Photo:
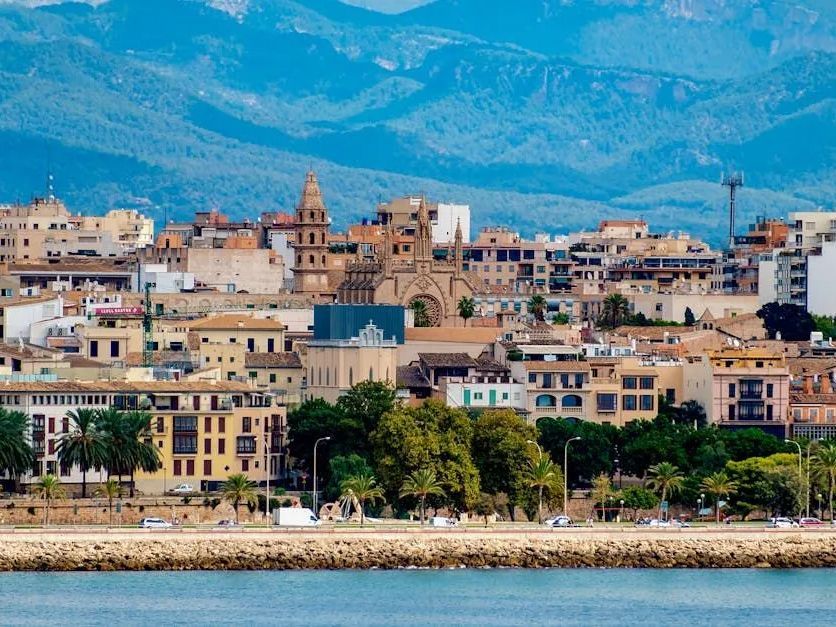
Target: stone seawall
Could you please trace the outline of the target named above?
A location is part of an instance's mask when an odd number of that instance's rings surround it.
[[[102,536],[79,538],[18,538],[0,539],[0,570],[10,571],[141,570],[211,570],[391,568],[506,567],[542,568],[546,567],[717,568],[780,567],[836,567],[836,535],[782,535],[758,534],[752,537],[653,538],[649,537],[555,537],[549,534],[518,537],[468,537],[449,535],[424,535],[412,537],[393,535],[328,536],[294,535],[255,538],[242,536],[158,537],[151,535],[113,539]]]

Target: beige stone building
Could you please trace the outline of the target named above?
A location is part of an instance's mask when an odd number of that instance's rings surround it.
[[[276,320],[265,318],[257,318],[242,314],[225,314],[198,320],[191,323],[189,327],[190,331],[197,333],[201,347],[208,344],[234,344],[241,345],[245,352],[254,353],[271,352],[281,352],[284,345],[284,325]]]

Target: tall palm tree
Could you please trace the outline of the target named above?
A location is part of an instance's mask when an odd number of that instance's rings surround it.
[[[649,470],[650,476],[647,482],[648,487],[661,493],[658,517],[660,521],[662,518],[662,506],[665,501],[668,494],[673,495],[681,489],[684,483],[684,478],[682,474],[675,465],[668,462],[661,462],[650,467]]]
[[[57,499],[62,499],[66,498],[66,492],[57,476],[50,474],[40,477],[33,490],[34,494],[40,499],[45,499],[44,522],[44,526],[48,526],[50,519],[50,509],[53,501]]]
[[[377,500],[385,501],[382,489],[376,485],[376,480],[373,475],[361,473],[347,478],[341,484],[342,497],[353,497],[359,502],[360,508],[361,527],[364,523],[365,517],[364,510],[366,501],[373,502]]]
[[[544,321],[547,307],[547,301],[541,294],[536,294],[531,296],[527,302],[527,311],[534,316],[535,320]]]
[[[97,495],[108,499],[109,515],[109,526],[113,526],[113,499],[121,497],[122,491],[122,487],[116,479],[109,478],[106,482],[100,485],[96,490]]]
[[[420,503],[420,523],[424,526],[425,516],[425,501],[428,496],[444,496],[444,491],[441,483],[437,481],[436,472],[428,467],[414,472],[407,477],[402,486],[400,493],[401,497],[406,496],[410,496],[418,498]]]
[[[458,315],[463,319],[465,327],[467,323],[467,320],[473,317],[475,312],[475,302],[473,298],[465,296],[462,296],[460,300],[458,301],[457,306]]]
[[[602,473],[593,480],[593,487],[590,494],[593,500],[593,508],[595,502],[599,502],[601,505],[601,518],[603,522],[606,519],[605,508],[607,500],[615,494],[610,479],[606,474]]]
[[[106,452],[104,466],[109,475],[118,475],[120,485],[123,475],[130,473],[131,448],[125,428],[124,412],[112,407],[96,410],[96,424],[105,442]]]
[[[529,459],[529,467],[527,470],[526,477],[528,481],[529,487],[538,489],[538,521],[542,524],[543,520],[542,511],[544,491],[559,491],[559,486],[562,482],[562,474],[560,468],[553,463],[548,454],[544,454],[538,449],[538,454]]]
[[[4,408],[0,407],[0,473],[8,473],[12,478],[31,470],[34,459],[34,452],[29,441],[28,432],[29,419],[24,413],[17,411],[9,411]]]
[[[711,474],[703,479],[701,486],[705,491],[715,496],[716,521],[719,526],[720,521],[720,499],[735,493],[737,489],[737,485],[734,481],[730,479],[726,473],[721,471]]]
[[[430,327],[430,322],[429,315],[426,303],[422,300],[420,299],[412,301],[411,306],[414,316],[414,327]]]
[[[156,472],[161,466],[159,449],[153,444],[153,434],[151,428],[151,415],[145,411],[128,411],[124,416],[124,430],[129,451],[127,468],[131,477],[130,490],[130,496],[133,497],[135,488],[134,475],[136,470],[141,470],[147,472]]]
[[[66,416],[71,422],[71,430],[60,437],[57,443],[56,450],[58,461],[63,465],[69,467],[78,465],[82,473],[82,488],[81,497],[86,499],[86,475],[89,470],[104,466],[107,460],[107,445],[104,434],[100,430],[96,421],[96,411],[88,408],[80,408],[73,411],[67,411]]]
[[[242,501],[251,505],[257,503],[256,483],[248,479],[248,477],[245,473],[237,473],[229,476],[226,481],[221,486],[221,492],[224,499],[232,504],[235,510],[236,524],[239,522],[239,505]]]
[[[620,325],[626,319],[629,314],[629,304],[626,298],[620,294],[611,294],[604,299],[602,312],[599,320],[603,326],[610,328],[614,328]]]
[[[813,459],[814,467],[817,474],[821,477],[826,477],[828,482],[828,500],[829,512],[831,523],[834,519],[833,494],[836,483],[836,443],[832,442],[826,442],[821,445]]]

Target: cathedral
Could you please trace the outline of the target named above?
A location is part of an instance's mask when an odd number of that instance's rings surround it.
[[[454,326],[462,322],[458,319],[457,304],[462,297],[472,298],[480,285],[479,278],[473,273],[463,271],[462,231],[459,224],[456,230],[452,260],[437,260],[433,258],[432,235],[428,211],[423,198],[419,206],[412,260],[394,260],[393,240],[395,227],[389,222],[385,227],[383,243],[375,261],[356,260],[347,267],[344,279],[337,289],[337,298],[339,303],[360,303],[399,304],[410,309],[417,300],[422,302],[427,321],[430,326]]]

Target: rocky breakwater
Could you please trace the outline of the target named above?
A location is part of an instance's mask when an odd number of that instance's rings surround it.
[[[714,536],[678,538],[628,537],[604,538],[582,537],[556,537],[551,534],[501,537],[428,534],[286,535],[250,537],[246,534],[230,537],[182,536],[146,536],[117,538],[17,538],[0,540],[0,570],[25,571],[126,570],[209,570],[391,568],[421,567],[434,568],[461,567],[642,567],[655,568],[836,567],[836,536],[804,534],[783,535],[759,534],[748,537],[723,538]]]

